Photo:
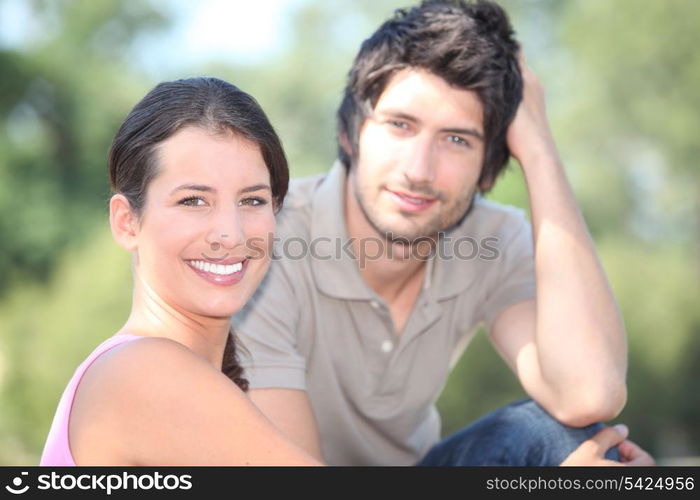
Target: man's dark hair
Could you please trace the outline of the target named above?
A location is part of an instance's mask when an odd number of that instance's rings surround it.
[[[358,138],[360,127],[371,113],[390,79],[398,71],[411,67],[427,70],[456,88],[474,91],[482,104],[484,119],[484,162],[479,182],[493,182],[505,166],[509,157],[506,141],[507,128],[513,118],[522,97],[522,79],[517,58],[519,47],[507,16],[501,7],[490,1],[467,2],[462,0],[428,0],[416,7],[396,10],[392,18],[385,22],[371,37],[364,41],[350,71],[342,102],[337,113],[338,125],[339,157],[348,170],[358,153]],[[342,147],[343,135],[349,143],[351,155]]]

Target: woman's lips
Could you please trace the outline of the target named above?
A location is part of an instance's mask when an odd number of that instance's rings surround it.
[[[249,260],[234,259],[228,259],[232,263],[226,264],[219,262],[216,263],[202,260],[190,260],[186,261],[189,267],[198,275],[210,283],[221,286],[229,286],[234,285],[241,281],[246,271]]]

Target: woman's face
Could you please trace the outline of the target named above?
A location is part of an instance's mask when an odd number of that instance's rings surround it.
[[[270,261],[270,248],[275,226],[270,177],[258,145],[234,133],[229,132],[218,134],[196,127],[186,127],[161,144],[157,153],[158,174],[148,187],[144,209],[136,238],[137,270],[141,278],[169,305],[181,311],[209,317],[227,317],[240,310],[253,293],[264,276]]]

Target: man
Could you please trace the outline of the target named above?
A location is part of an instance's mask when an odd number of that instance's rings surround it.
[[[277,223],[282,253],[254,298],[233,322],[250,356],[244,363],[251,385],[250,396],[260,409],[295,442],[332,464],[466,464],[556,465],[569,456],[569,463],[604,463],[603,451],[625,439],[625,432],[609,428],[568,456],[579,444],[601,427],[593,424],[614,418],[625,404],[626,341],[620,315],[560,162],[546,118],[543,91],[537,79],[518,58],[519,49],[504,11],[493,3],[431,1],[408,11],[399,11],[364,42],[352,68],[338,116],[339,161],[326,176],[294,181]],[[439,419],[434,404],[447,377],[451,360],[483,323],[492,342],[535,402],[516,402],[439,444]],[[478,193],[490,189],[511,154],[521,163],[529,191],[532,227],[519,211],[484,200]],[[649,457],[626,440],[619,448],[624,461],[640,461]],[[475,242],[479,255],[465,255],[464,241]]]

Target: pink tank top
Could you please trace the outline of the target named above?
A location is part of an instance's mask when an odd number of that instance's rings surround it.
[[[71,453],[68,432],[70,416],[76,391],[85,372],[99,356],[116,346],[143,337],[127,334],[122,334],[111,337],[98,346],[76,370],[63,393],[58,405],[44,448],[40,462],[40,466],[75,466],[76,464]]]

